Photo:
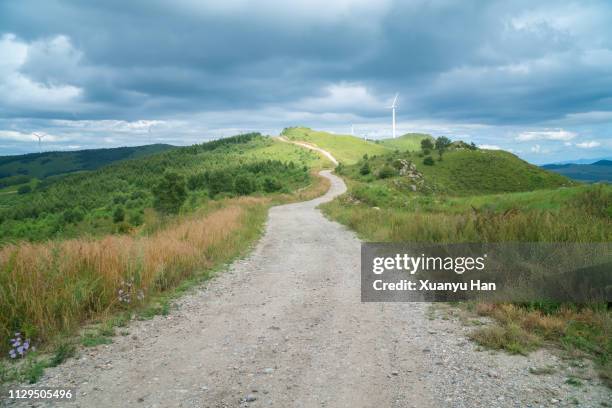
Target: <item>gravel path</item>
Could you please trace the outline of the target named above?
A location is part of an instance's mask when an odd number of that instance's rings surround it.
[[[75,386],[78,396],[72,405],[83,407],[419,407],[509,407],[574,405],[597,406],[611,394],[594,379],[585,380],[582,388],[564,384],[569,366],[545,351],[527,358],[479,351],[465,339],[466,328],[452,318],[433,318],[430,306],[424,303],[384,304],[361,304],[360,299],[360,242],[352,232],[324,217],[315,207],[346,190],[343,181],[327,172],[323,172],[331,181],[331,188],[325,196],[311,201],[271,208],[265,234],[249,258],[234,263],[229,269],[179,300],[170,315],[130,323],[128,336],[116,336],[114,344],[83,350],[79,357],[48,371],[37,386]],[[554,373],[537,376],[529,373],[530,366],[554,365]]]

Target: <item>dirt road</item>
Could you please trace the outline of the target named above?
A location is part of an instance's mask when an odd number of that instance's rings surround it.
[[[265,234],[249,258],[239,261],[200,288],[182,298],[169,316],[130,324],[127,335],[117,337],[113,344],[83,351],[80,357],[48,371],[37,387],[49,386],[76,387],[78,395],[74,405],[84,407],[395,407],[550,406],[569,399],[574,391],[563,384],[564,377],[558,373],[536,378],[527,371],[530,366],[563,364],[553,356],[543,353],[535,354],[531,359],[477,351],[465,338],[465,328],[453,320],[433,319],[427,304],[361,304],[360,299],[360,242],[352,232],[324,217],[315,207],[345,191],[345,185],[339,178],[324,172],[331,181],[331,188],[325,196],[308,202],[279,206],[271,209]],[[605,391],[589,386],[587,394],[596,407],[596,400],[606,397]]]

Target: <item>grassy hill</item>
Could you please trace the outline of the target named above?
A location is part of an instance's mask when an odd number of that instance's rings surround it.
[[[612,182],[612,160],[600,160],[591,164],[552,164],[541,166],[543,168],[549,171],[554,172],[575,180],[590,182]]]
[[[402,151],[419,151],[421,148],[421,141],[425,139],[430,139],[433,143],[434,139],[430,134],[412,133],[407,133],[395,139],[385,139],[374,142],[394,150],[396,149]]]
[[[16,184],[21,184],[32,179],[44,179],[52,176],[87,170],[93,170],[115,162],[143,157],[169,150],[174,148],[174,146],[163,144],[154,144],[145,146],[112,148],[106,149],[94,149],[75,151],[64,151],[36,153],[12,156],[0,156],[0,188]]]
[[[371,142],[349,135],[338,135],[320,131],[315,131],[311,129],[302,127],[293,127],[285,129],[282,133],[287,139],[295,141],[302,141],[314,144],[323,149],[328,151],[340,162],[348,165],[356,163],[364,154],[373,155],[386,154],[389,150],[381,145]]]
[[[362,158],[354,164],[335,169],[345,179],[349,187],[347,193],[321,206],[326,215],[356,231],[364,240],[374,242],[475,243],[500,242],[554,242],[579,243],[610,242],[612,238],[612,185],[601,184],[587,185],[574,182],[563,176],[532,165],[507,152],[477,149],[473,146],[454,142],[439,162],[438,155],[431,152],[393,152],[375,157]],[[555,343],[573,354],[577,352],[592,357],[603,380],[612,378],[612,346],[606,334],[612,321],[612,316],[605,304],[581,305],[550,302],[536,302],[527,304],[475,305],[480,314],[491,317],[496,323],[489,327],[476,329],[470,336],[482,346],[526,354],[541,344]],[[553,334],[545,330],[553,320],[560,329]]]
[[[163,176],[164,172],[173,171],[184,180],[189,191],[188,197],[183,207],[184,212],[196,208],[211,199],[256,193],[287,192],[310,183],[309,168],[317,166],[321,159],[314,153],[289,144],[277,142],[257,134],[249,134],[187,147],[175,148],[136,159],[118,161],[94,171],[70,174],[60,177],[50,177],[35,185],[32,190],[19,194],[0,194],[0,243],[24,239],[35,241],[56,237],[74,237],[82,235],[100,235],[137,228],[145,222],[146,211],[154,205],[153,189]]]
[[[359,162],[346,168],[345,174],[358,181],[389,185],[405,185],[408,181],[398,173],[402,160],[414,164],[418,172],[422,174],[424,183],[418,186],[421,193],[432,193],[459,196],[487,194],[494,193],[528,191],[575,185],[572,181],[560,175],[546,171],[521,159],[510,153],[502,151],[461,149],[445,152],[442,161],[434,160],[432,165],[424,165],[422,154],[414,152],[394,152],[366,160],[362,158]],[[371,171],[367,174],[361,174],[361,169],[366,162]],[[386,177],[378,177],[383,169],[390,171]]]

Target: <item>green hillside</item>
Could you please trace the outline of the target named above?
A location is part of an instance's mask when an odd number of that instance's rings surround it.
[[[179,210],[187,212],[205,204],[212,199],[260,193],[287,192],[310,183],[309,168],[320,166],[321,160],[316,153],[285,143],[280,143],[258,134],[247,134],[187,147],[176,148],[136,159],[120,161],[93,171],[48,178],[33,186],[32,190],[15,194],[0,194],[0,243],[24,239],[35,241],[56,237],[71,237],[83,235],[98,235],[125,231],[145,223],[146,210],[155,206],[155,187],[162,181],[165,172],[172,172],[187,189],[187,198]]]
[[[422,154],[414,152],[396,152],[366,160],[362,158],[359,162],[346,168],[345,174],[356,180],[381,184],[407,187],[408,179],[399,175],[402,161],[413,163],[417,171],[423,175],[423,185],[416,183],[420,192],[461,196],[508,192],[530,191],[540,189],[547,189],[574,185],[575,183],[560,175],[546,171],[521,159],[510,153],[502,151],[461,149],[445,152],[442,161],[434,160],[432,165],[424,164]],[[361,169],[366,163],[370,170],[369,174],[362,174]],[[390,173],[384,177],[379,178],[382,169]]]
[[[381,145],[371,142],[349,135],[338,135],[320,131],[315,131],[311,129],[302,127],[291,127],[283,130],[282,135],[290,140],[308,142],[328,151],[340,162],[348,165],[356,163],[364,154],[373,155],[386,154],[389,150]]]
[[[36,153],[12,156],[0,156],[0,188],[25,183],[33,179],[44,179],[52,176],[80,171],[93,170],[115,162],[143,157],[169,150],[174,148],[174,146],[163,144],[156,144],[144,146],[81,150],[77,151],[64,151]]]
[[[417,151],[421,149],[421,141],[424,139],[430,139],[433,143],[434,139],[430,134],[412,133],[407,133],[395,139],[384,139],[376,142],[376,143],[395,150],[396,149],[402,151]]]

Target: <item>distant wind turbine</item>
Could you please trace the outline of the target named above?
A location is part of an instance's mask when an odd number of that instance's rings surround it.
[[[392,110],[392,137],[396,139],[396,111],[397,105],[398,93],[396,93],[395,97],[391,106],[390,107]]]
[[[36,132],[33,133],[33,134],[38,140],[39,149],[39,153],[42,153],[42,140],[45,136],[46,135]]]
[[[355,125],[351,124],[351,135],[354,136],[354,126]]]

